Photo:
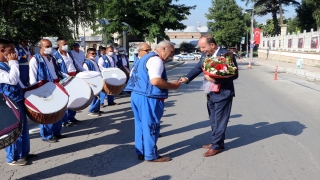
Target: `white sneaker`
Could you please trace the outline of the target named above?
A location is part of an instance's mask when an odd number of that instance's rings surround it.
[[[20,160],[9,162],[5,162],[10,165],[23,166],[27,164],[27,161],[23,159],[18,159]]]
[[[101,115],[97,112],[92,112],[94,113],[88,113],[89,116],[95,116],[96,117]]]

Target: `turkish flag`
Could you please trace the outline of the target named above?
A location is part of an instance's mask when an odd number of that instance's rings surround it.
[[[261,30],[259,28],[255,28],[254,31],[254,36],[255,44],[260,44],[260,34]]]

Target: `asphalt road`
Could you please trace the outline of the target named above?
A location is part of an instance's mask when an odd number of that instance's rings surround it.
[[[0,167],[1,179],[96,179],[125,180],[129,179],[142,180],[156,179],[161,180],[205,180],[209,179],[230,180],[236,179],[243,180],[258,180],[262,179],[273,180],[282,180],[303,179],[313,180],[320,179],[320,86],[318,82],[310,82],[306,79],[288,74],[279,74],[278,80],[273,80],[273,75],[269,70],[261,66],[255,66],[251,69],[247,69],[245,64],[240,64],[240,74],[239,79],[235,81],[236,94],[226,135],[226,150],[213,157],[204,158],[202,154],[206,151],[200,147],[210,142],[210,130],[206,105],[206,100],[201,86],[203,78],[201,75],[188,85],[182,85],[177,91],[170,91],[170,97],[165,102],[165,111],[161,126],[161,137],[158,142],[159,154],[171,156],[172,161],[164,163],[154,163],[139,161],[135,155],[134,142],[134,125],[129,96],[118,96],[115,101],[121,105],[103,108],[104,114],[98,118],[87,117],[87,110],[78,113],[76,117],[84,123],[71,127],[63,128],[63,133],[69,136],[59,142],[51,144],[41,141],[37,128],[33,125],[31,131],[31,152],[38,154],[39,159],[23,167],[13,167],[6,164],[4,151],[2,149]],[[195,65],[194,61],[189,61],[181,66],[168,71],[169,80],[176,80],[187,73]]]

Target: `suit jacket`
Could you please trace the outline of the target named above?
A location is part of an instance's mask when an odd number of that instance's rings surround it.
[[[234,80],[238,78],[238,72],[237,70],[237,74],[229,78],[217,78],[215,79],[217,84],[221,84],[220,92],[217,93],[211,92],[210,95],[211,100],[215,102],[219,102],[228,98],[235,95],[235,93],[233,81]],[[202,53],[202,55],[198,63],[197,64],[186,76],[189,80],[188,84],[189,83],[196,77],[203,72],[202,69],[203,60],[205,59],[206,55],[205,53]],[[221,48],[220,48],[217,54],[217,56],[219,56],[228,52],[228,50]],[[233,61],[236,67],[238,68],[238,64],[237,64],[235,56],[233,56]]]

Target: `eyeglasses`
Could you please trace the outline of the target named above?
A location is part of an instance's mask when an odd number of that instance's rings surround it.
[[[140,49],[141,51],[150,52],[152,50],[150,49],[144,49],[146,50]]]

